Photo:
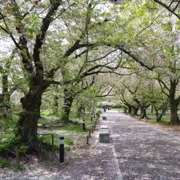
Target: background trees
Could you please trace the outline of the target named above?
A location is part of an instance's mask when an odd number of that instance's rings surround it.
[[[115,83],[109,81],[107,86],[111,88],[125,105],[136,114],[139,108],[142,112],[142,117],[146,117],[145,110],[150,106],[154,106],[157,113],[157,119],[160,119],[159,112],[159,108],[163,111],[168,98],[170,100],[171,118],[171,123],[178,123],[179,121],[177,112],[179,103],[179,45],[178,47],[179,39],[178,34],[179,28],[179,24],[177,11],[178,3],[168,6],[168,8],[173,8],[173,13],[176,17],[170,15],[164,9],[164,5],[158,1],[124,1],[124,3],[114,5],[104,1],[61,1],[57,0],[51,1],[18,1],[3,1],[0,16],[0,27],[2,35],[8,38],[9,43],[12,44],[11,53],[15,50],[17,65],[16,72],[11,71],[10,63],[4,60],[1,70],[2,86],[3,102],[8,102],[12,93],[9,85],[15,82],[14,86],[17,91],[18,87],[25,94],[21,99],[22,111],[19,119],[17,135],[21,135],[21,140],[27,142],[37,137],[37,122],[40,117],[41,104],[44,93],[49,94],[53,99],[52,103],[54,107],[62,106],[54,111],[55,113],[62,108],[61,119],[65,121],[69,121],[69,114],[74,100],[82,101],[79,105],[84,104],[84,98],[81,97],[94,88],[96,96],[101,96],[104,89],[97,85],[97,75],[110,73],[114,74],[112,80],[117,79]],[[161,94],[162,91],[167,98],[160,95],[160,102],[155,101],[156,94]],[[59,89],[60,94],[53,89]],[[129,76],[124,77],[125,74],[129,74]],[[22,80],[16,82],[17,78]],[[156,85],[158,80],[160,86]]]

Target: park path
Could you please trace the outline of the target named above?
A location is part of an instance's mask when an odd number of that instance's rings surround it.
[[[163,130],[144,122],[139,121],[129,116],[119,113],[116,111],[109,111],[101,115],[106,116],[108,120],[101,120],[90,140],[90,145],[77,150],[72,151],[72,155],[69,159],[65,159],[66,163],[62,164],[57,172],[49,172],[45,174],[32,174],[31,178],[27,176],[20,175],[12,179],[23,180],[27,180],[31,179],[36,180],[46,180],[44,179],[53,180],[180,180],[180,137],[170,132]],[[99,133],[99,129],[101,125],[108,125],[110,132],[110,136],[111,138],[110,143],[99,143],[98,139]]]
[[[123,180],[180,180],[180,137],[177,135],[161,129],[147,123],[139,121],[129,116],[113,112],[107,113],[108,122],[110,129],[112,133],[111,135],[117,156],[119,164],[120,169],[122,174]]]

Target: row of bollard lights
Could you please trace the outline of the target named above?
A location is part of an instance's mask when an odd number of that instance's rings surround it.
[[[64,146],[64,141],[65,143],[64,139],[65,140],[64,136],[61,136],[60,139],[59,154],[59,161],[60,163],[64,163],[64,151],[65,153]],[[95,114],[94,113],[94,118],[96,118],[96,115],[97,115],[97,121],[95,121],[95,125],[91,127],[93,128],[88,130],[90,131],[89,132],[87,136],[87,144],[89,144],[89,139],[91,136],[91,131],[93,134],[94,129],[95,131],[96,124],[99,118],[100,114],[101,113],[99,113]],[[16,157],[18,166],[20,164],[19,161],[19,149],[20,148],[16,147]],[[84,119],[82,125],[83,131],[87,130],[86,129],[85,121]],[[52,133],[52,147],[54,144],[54,136]],[[93,116],[91,116],[91,123],[93,120]]]
[[[64,137],[62,137],[64,136],[60,137],[60,142],[59,157],[59,161],[60,163],[64,163]],[[85,121],[84,119],[82,125],[83,131],[87,130],[86,129]],[[87,135],[87,145],[89,141],[89,137],[91,137],[91,130],[89,130],[89,135]],[[93,120],[93,116],[91,116],[91,123]],[[93,131],[94,129],[95,131],[95,127],[92,127],[92,133]],[[97,118],[99,118],[100,114],[97,114]],[[96,114],[94,114],[94,118],[96,118]],[[96,123],[95,124],[96,126]]]

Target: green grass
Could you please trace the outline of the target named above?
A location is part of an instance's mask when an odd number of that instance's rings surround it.
[[[42,112],[41,110],[41,115],[43,115],[48,116],[53,115],[53,110],[43,110]]]
[[[1,133],[0,136],[0,152],[8,150],[10,147],[11,149],[12,143],[13,145],[13,141],[15,137],[15,136],[12,132],[11,134],[5,133]]]
[[[40,138],[42,141],[48,143],[52,145],[52,135],[41,135]],[[73,139],[65,138],[65,142],[64,140],[65,144],[65,148],[68,146],[73,146],[74,144],[74,140]],[[60,141],[59,137],[55,136],[54,137],[54,146],[58,148],[60,143]]]
[[[39,124],[50,124],[58,121],[60,119],[56,116],[47,116],[43,115],[38,121]]]
[[[7,159],[0,159],[0,168],[4,168],[8,167],[12,168],[14,172],[18,172],[23,170],[24,169],[22,165],[14,164],[16,163],[11,163],[11,161]]]
[[[10,161],[6,159],[0,159],[0,168],[10,167],[11,165]]]
[[[146,121],[152,124],[161,124],[166,125],[170,122],[170,118],[166,117],[163,117],[160,122],[156,122],[158,121],[154,119]]]
[[[69,124],[65,124],[64,126],[60,127],[57,128],[60,130],[64,130],[70,132],[80,132],[78,133],[83,132],[84,132],[81,125]]]

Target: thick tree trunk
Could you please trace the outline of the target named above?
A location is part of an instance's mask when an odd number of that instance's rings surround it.
[[[134,107],[133,110],[133,115],[136,116],[137,116],[138,110],[140,108]]]
[[[173,124],[179,124],[180,123],[178,115],[178,103],[174,100],[170,100],[170,113],[171,111],[170,119],[170,123]]]
[[[141,119],[146,118],[147,118],[146,112],[146,108],[145,107],[141,107],[141,113],[140,117]]]
[[[37,136],[37,123],[40,117],[40,111],[42,96],[46,89],[47,89],[48,85],[48,84],[43,83],[45,84],[42,84],[30,91],[26,96],[21,99],[22,107],[23,107],[23,111],[20,115],[20,118],[18,123],[18,127],[17,136],[20,136],[21,141],[25,142],[32,141],[36,140]]]
[[[178,124],[180,123],[178,115],[178,111],[179,99],[175,99],[175,97],[177,82],[174,80],[170,80],[170,86],[171,84],[170,89],[170,97],[169,95],[170,103],[170,108],[171,114],[170,123],[173,124]]]
[[[128,106],[128,113],[131,114],[132,112],[132,107],[130,106]]]

